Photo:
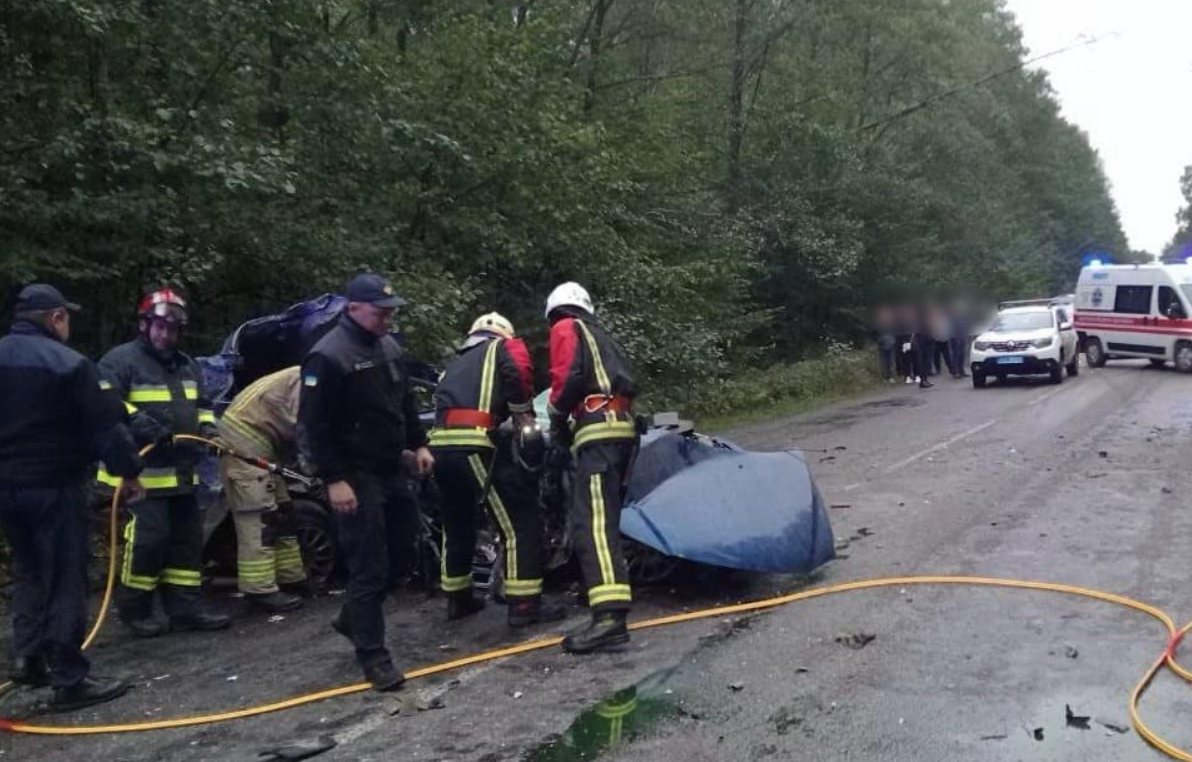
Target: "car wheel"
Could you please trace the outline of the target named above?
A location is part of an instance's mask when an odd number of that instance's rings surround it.
[[[683,559],[665,555],[643,544],[624,537],[622,546],[630,579],[633,583],[647,585],[663,583],[673,577],[683,565]]]
[[[1078,376],[1079,372],[1079,354],[1075,354],[1070,363],[1066,366],[1067,372],[1070,377]]]
[[[315,501],[300,498],[293,500],[292,507],[294,524],[304,566],[309,579],[313,580],[320,588],[326,586],[335,574],[339,566],[338,550],[333,519],[329,510]]]
[[[1049,371],[1049,379],[1051,384],[1061,384],[1064,378],[1063,373],[1064,369],[1062,365],[1057,364]]]
[[[1099,338],[1088,338],[1085,344],[1085,352],[1088,363],[1091,368],[1101,368],[1106,364],[1107,358]]]
[[[974,371],[972,375],[972,384],[974,388],[979,389],[985,388],[986,384],[986,377],[984,373]]]
[[[1182,341],[1176,344],[1174,356],[1175,366],[1177,370],[1183,373],[1192,373],[1192,343]]]

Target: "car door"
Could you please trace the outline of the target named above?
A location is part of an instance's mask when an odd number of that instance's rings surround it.
[[[1176,341],[1181,338],[1192,339],[1192,320],[1189,319],[1188,310],[1176,289],[1170,286],[1163,285],[1158,288],[1157,299],[1157,314],[1154,320],[1155,327],[1167,348],[1173,348]],[[1174,359],[1174,354],[1167,354],[1167,359]]]
[[[1157,327],[1158,320],[1155,314],[1155,288],[1151,285],[1117,285],[1114,295],[1114,314],[1121,327],[1111,334],[1106,349],[1110,355],[1159,358],[1167,354],[1166,343]]]
[[[1076,357],[1078,340],[1072,317],[1067,307],[1058,307],[1055,311],[1060,340],[1063,351],[1064,363],[1071,362],[1072,358]]]

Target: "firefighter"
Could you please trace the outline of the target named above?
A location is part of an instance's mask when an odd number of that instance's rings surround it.
[[[383,609],[389,573],[388,524],[413,517],[416,509],[404,465],[403,450],[413,450],[415,467],[420,476],[431,472],[434,462],[420,421],[404,350],[390,333],[394,311],[404,302],[382,276],[368,273],[354,277],[346,286],[347,307],[336,326],[317,343],[302,363],[299,414],[306,460],[326,485],[338,528],[338,538],[347,563],[349,577],[347,600],[331,626],[353,642],[364,676],[376,690],[395,690],[405,681],[404,675],[395,667],[386,645]]]
[[[629,641],[626,618],[632,599],[619,531],[621,504],[639,439],[631,410],[638,391],[625,351],[595,319],[591,297],[583,287],[570,281],[557,287],[548,297],[545,313],[550,325],[550,365],[551,387],[548,410],[551,422],[552,461],[560,465],[573,453],[575,472],[570,500],[570,517],[574,530],[574,544],[588,590],[588,602],[593,616],[587,628],[564,638],[563,649],[572,653],[586,653]]]
[[[131,518],[124,531],[126,545],[121,570],[119,604],[121,622],[137,637],[157,637],[168,629],[153,614],[154,594],[159,588],[170,631],[219,630],[230,625],[229,616],[202,611],[200,566],[203,536],[202,516],[196,498],[198,479],[196,468],[205,450],[201,444],[173,438],[177,435],[196,435],[211,438],[217,434],[213,409],[203,393],[200,367],[177,348],[180,330],[187,323],[186,303],[177,293],[168,288],[149,292],[138,308],[138,338],[110,350],[99,362],[100,375],[126,406],[133,435],[139,445],[154,444],[141,477],[148,499],[130,508]],[[98,481],[114,485],[114,477],[101,467]]]
[[[435,393],[436,422],[429,441],[435,457],[435,473],[442,497],[443,545],[440,585],[447,598],[447,619],[459,619],[483,609],[484,601],[473,593],[471,571],[477,531],[477,515],[481,500],[486,503],[503,539],[505,573],[504,590],[508,603],[508,623],[512,628],[562,619],[566,612],[562,606],[542,602],[541,518],[537,506],[537,480],[514,460],[513,438],[537,430],[533,410],[533,369],[528,350],[506,318],[496,312],[480,316],[471,326],[468,337],[442,375]],[[513,433],[498,435],[501,423],[512,418]]]
[[[310,594],[293,520],[292,507],[284,479],[247,462],[243,458],[256,458],[279,463],[291,462],[297,455],[297,422],[301,368],[294,366],[258,379],[238,394],[219,420],[220,439],[236,454],[225,452],[220,456],[220,471],[224,494],[219,514],[208,517],[208,526],[217,525],[229,511],[232,515],[237,538],[238,584],[249,603],[269,613],[276,613],[298,609],[304,604],[301,596]]]
[[[126,682],[90,677],[90,663],[82,651],[86,628],[87,569],[89,536],[88,501],[95,460],[103,460],[111,472],[124,478],[123,495],[131,500],[141,493],[136,477],[144,466],[123,420],[123,410],[105,395],[94,363],[66,346],[70,333],[70,313],[78,309],[50,285],[34,284],[19,292],[12,331],[0,341],[0,526],[12,550],[14,584],[12,596],[13,658],[9,677],[16,683],[37,687],[54,685],[52,708],[59,710],[77,709],[119,697],[130,688]]]

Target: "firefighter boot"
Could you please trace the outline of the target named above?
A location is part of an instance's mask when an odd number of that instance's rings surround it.
[[[174,632],[193,631],[211,631],[224,629],[230,627],[231,619],[228,615],[199,612],[192,615],[172,617],[170,619],[170,630]]]
[[[528,626],[539,623],[558,621],[566,617],[567,611],[565,605],[543,600],[541,595],[527,597],[510,598],[508,608],[508,623],[510,627],[516,628]]]
[[[296,610],[303,606],[303,599],[295,595],[279,591],[270,593],[258,594],[245,595],[251,605],[263,611],[274,614]]]
[[[626,623],[626,611],[612,611],[594,614],[590,623],[584,630],[566,636],[561,644],[565,652],[577,654],[586,654],[598,650],[629,642],[629,635]]]
[[[390,659],[386,658],[363,667],[365,679],[370,683],[375,690],[384,692],[399,689],[404,682],[406,678],[394,665]]]
[[[458,620],[477,613],[485,607],[485,601],[481,598],[476,596],[471,589],[466,589],[447,593],[447,620]]]
[[[121,620],[125,627],[134,635],[141,638],[150,638],[162,635],[166,630],[162,623],[152,616],[148,616],[139,618],[127,617],[122,617]]]
[[[125,694],[131,686],[121,681],[102,681],[87,676],[77,684],[67,687],[59,687],[54,689],[54,695],[50,703],[50,708],[55,711],[62,712],[71,711],[98,704],[117,698]]]

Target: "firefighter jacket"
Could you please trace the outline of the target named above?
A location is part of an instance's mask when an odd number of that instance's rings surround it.
[[[378,337],[361,328],[345,311],[336,326],[315,345],[303,362],[298,421],[303,437],[304,457],[325,482],[336,482],[353,472],[398,473],[402,466],[402,450],[426,446],[427,439],[418,416],[418,408],[404,350],[392,335]]]
[[[124,420],[124,411],[104,392],[94,363],[66,345],[54,334],[34,322],[18,321],[0,342],[0,487],[38,487],[85,483],[94,475],[95,461],[103,460],[111,472],[122,477],[136,477],[143,465]]]
[[[260,446],[262,452],[281,462],[289,462],[297,453],[296,434],[300,389],[300,367],[293,366],[258,379],[238,394],[220,419],[220,428],[246,438]]]
[[[201,370],[195,360],[176,350],[165,357],[160,356],[143,336],[109,350],[99,362],[100,378],[124,404],[128,412],[132,433],[138,445],[157,444],[145,457],[146,467],[140,479],[151,498],[193,493],[198,483],[197,466],[204,448],[197,443],[180,441],[171,445],[170,438],[181,434],[213,437],[216,433],[213,409],[202,388]],[[101,467],[98,476],[99,481],[112,486],[115,482],[113,476]]]
[[[593,441],[633,439],[636,435],[631,413],[632,402],[639,390],[625,351],[597,322],[588,317],[567,316],[552,324],[550,335],[551,390],[549,400],[549,411],[553,421],[570,416],[574,421],[575,429],[574,448]]]
[[[429,439],[434,447],[491,448],[494,444],[489,434],[513,413],[531,412],[533,408],[533,369],[528,350],[522,340],[494,338],[464,348],[448,366],[441,377],[435,392],[436,422]]]

